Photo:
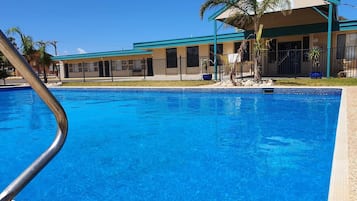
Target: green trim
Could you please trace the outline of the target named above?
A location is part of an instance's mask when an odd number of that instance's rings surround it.
[[[151,51],[141,50],[135,49],[131,49],[133,50],[122,50],[118,51],[98,52],[92,53],[78,54],[68,55],[58,56],[54,56],[53,55],[52,60],[56,61],[67,60],[73,60],[86,59],[97,58],[112,57],[125,56],[144,55],[151,55],[152,53]]]
[[[134,48],[137,49],[148,49],[163,48],[174,47],[183,46],[187,46],[203,44],[212,44],[212,43],[214,39],[214,35],[209,35],[211,36],[194,37],[168,40],[155,41],[147,42],[134,43]],[[238,40],[243,40],[245,37],[245,32],[237,32],[239,33],[234,33],[217,35],[217,42],[221,43],[224,42]]]
[[[356,31],[357,29],[357,20],[350,20],[346,21],[340,21],[339,24],[339,30],[342,31]]]
[[[328,20],[328,16],[327,16],[318,9],[317,7],[313,6],[312,8],[318,13],[326,19]]]
[[[283,36],[294,35],[304,35],[308,34],[313,33],[327,32],[327,23],[316,23],[318,24],[313,24],[301,25],[285,27],[274,28],[266,29],[263,30],[263,37],[267,38]],[[336,29],[338,28],[334,27],[335,30],[338,30]]]

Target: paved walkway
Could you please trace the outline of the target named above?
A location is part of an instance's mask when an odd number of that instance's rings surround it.
[[[348,137],[348,141],[349,173],[349,187],[350,201],[356,201],[357,199],[357,87],[348,87],[347,89],[346,87],[347,101],[347,121]]]

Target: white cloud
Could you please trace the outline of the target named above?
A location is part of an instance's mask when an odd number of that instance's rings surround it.
[[[77,48],[77,52],[80,54],[84,54],[87,53],[84,49],[80,48]]]

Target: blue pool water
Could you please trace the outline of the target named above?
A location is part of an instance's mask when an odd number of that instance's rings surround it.
[[[16,201],[49,201],[78,200],[82,201],[113,200],[137,201],[142,200],[160,200],[235,201],[284,200],[323,201],[327,200],[334,143],[340,100],[340,90],[294,90],[282,89],[282,93],[264,94],[257,90],[194,90],[127,90],[123,89],[111,90],[58,90],[51,90],[63,105],[69,118],[69,134],[64,148],[50,164],[17,196]],[[1,90],[0,95],[0,173],[0,188],[3,189],[49,145],[54,137],[57,128],[52,114],[32,90],[23,90],[11,91]]]

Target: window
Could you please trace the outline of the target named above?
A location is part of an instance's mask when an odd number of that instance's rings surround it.
[[[337,50],[336,59],[344,59],[345,55],[345,49],[346,39],[346,35],[344,34],[339,34],[337,37]]]
[[[336,58],[339,59],[349,59],[347,60],[357,59],[356,55],[357,53],[357,33],[353,33],[349,34],[341,34],[337,36],[337,51]]]
[[[275,39],[273,39],[269,41],[268,59],[268,63],[272,63],[276,62],[277,53],[276,50],[276,46],[277,40]]]
[[[134,61],[132,60],[128,60],[128,69],[131,70],[132,70],[134,65]]]
[[[117,71],[123,70],[122,69],[122,62],[119,60],[113,60],[112,63],[112,70]]]
[[[167,68],[177,68],[177,49],[175,48],[169,48],[167,49],[166,50],[166,64]]]
[[[198,67],[199,65],[199,47],[197,46],[193,46],[195,47],[189,47],[185,48],[187,49],[187,67]]]
[[[249,41],[246,42],[246,47],[244,52],[243,55],[242,61],[249,61],[250,59],[250,50]],[[235,42],[234,45],[234,49],[236,53],[239,48],[240,48],[241,42]]]
[[[309,43],[310,43],[309,36],[304,36],[303,39],[303,61],[305,62],[309,61],[309,48],[310,50]]]
[[[88,68],[90,65],[90,63],[83,63],[83,71],[85,72],[89,72],[89,68]]]
[[[82,72],[83,68],[82,70],[82,63],[78,63],[76,66],[77,69],[76,72]]]
[[[346,37],[346,49],[345,54],[347,59],[357,59],[356,55],[357,53],[357,33],[353,33],[351,34],[347,34]]]
[[[213,60],[214,62],[214,45],[210,45],[210,66],[213,66],[214,65]],[[217,44],[217,55],[223,55],[223,44]],[[217,65],[222,65],[222,61],[220,60],[218,56],[217,57]]]
[[[96,72],[98,71],[98,62],[93,62],[93,71]]]
[[[133,60],[122,60],[121,62],[121,66],[122,70],[132,70],[133,68]],[[120,62],[119,60],[118,62]]]
[[[121,62],[122,70],[127,70],[128,69],[128,65],[129,65],[127,60],[122,60]]]
[[[141,64],[141,60],[136,60],[134,61],[133,70],[132,68],[133,72],[141,72],[142,70],[143,69]]]
[[[74,72],[74,69],[72,64],[68,64],[68,71],[70,72]]]

